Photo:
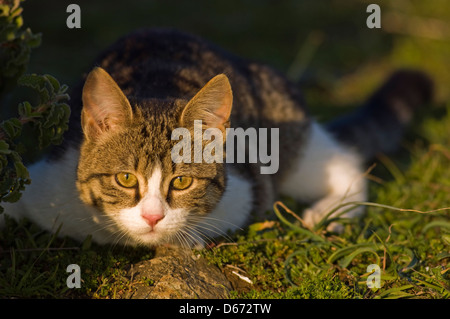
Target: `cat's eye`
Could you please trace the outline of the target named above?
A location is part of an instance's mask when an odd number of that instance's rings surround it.
[[[132,188],[136,186],[138,182],[137,177],[130,173],[122,172],[115,175],[116,182],[121,186],[127,188]]]
[[[177,176],[179,177],[175,177],[171,182],[171,186],[176,190],[182,190],[186,189],[192,185],[193,179],[192,177],[184,176]]]

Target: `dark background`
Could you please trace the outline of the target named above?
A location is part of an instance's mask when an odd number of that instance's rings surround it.
[[[450,2],[445,0],[424,1],[420,0],[365,1],[359,0],[314,0],[174,1],[152,1],[132,0],[122,1],[28,0],[23,4],[25,25],[31,28],[34,33],[42,32],[42,45],[33,51],[28,73],[49,73],[70,86],[74,85],[88,69],[93,59],[105,48],[126,33],[141,27],[173,27],[200,35],[236,54],[272,65],[282,71],[304,88],[308,103],[312,109],[326,117],[335,113],[336,106],[353,106],[359,104],[393,70],[400,67],[413,67],[423,69],[430,73],[438,84],[437,101],[441,102],[448,101],[450,77],[449,67],[450,47]],[[381,6],[382,29],[369,29],[366,25],[367,14],[366,9],[370,3],[377,3]],[[65,21],[70,13],[65,13],[69,3],[77,3],[81,8],[81,29],[68,29]]]

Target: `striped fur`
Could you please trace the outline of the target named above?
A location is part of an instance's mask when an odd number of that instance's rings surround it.
[[[82,241],[89,233],[97,243],[143,244],[152,246],[161,244],[202,245],[227,231],[241,228],[254,218],[261,218],[281,193],[311,204],[303,216],[308,226],[312,226],[334,206],[345,201],[366,199],[366,183],[362,177],[364,171],[362,163],[379,153],[396,149],[406,124],[410,122],[413,112],[430,98],[432,86],[428,78],[420,73],[405,71],[397,73],[372,96],[364,107],[323,127],[315,122],[308,114],[298,87],[272,68],[239,58],[197,37],[172,30],[155,29],[137,31],[118,40],[95,61],[93,71],[71,92],[72,113],[64,144],[53,149],[49,157],[30,167],[32,183],[17,204],[5,204],[6,213],[17,218],[28,217],[45,229],[54,231],[62,224],[60,235],[67,235]],[[280,137],[279,142],[279,171],[273,175],[260,175],[262,163],[173,163],[170,152],[177,141],[170,140],[174,128],[185,127],[192,131],[192,121],[202,119],[207,126],[217,128],[278,128]],[[119,185],[115,176],[123,171],[137,177],[137,184],[129,189]],[[193,177],[192,185],[184,190],[174,190],[170,182],[177,176]],[[156,223],[147,223],[143,213],[163,210],[164,217]],[[348,217],[360,215],[362,210],[351,212]]]

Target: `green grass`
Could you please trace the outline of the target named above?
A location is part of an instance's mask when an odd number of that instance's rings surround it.
[[[260,60],[277,67],[302,84],[307,102],[320,120],[328,119],[348,108],[358,104],[395,68],[407,66],[417,67],[428,72],[436,82],[436,100],[432,109],[426,110],[410,131],[398,154],[380,159],[371,174],[370,203],[365,218],[348,222],[342,235],[324,233],[323,228],[306,230],[295,217],[279,206],[279,217],[273,211],[268,215],[269,221],[253,224],[242,232],[230,235],[233,240],[200,252],[211,263],[226,271],[232,269],[252,281],[231,292],[233,298],[450,298],[450,211],[441,209],[450,207],[450,79],[446,67],[450,50],[450,39],[425,27],[427,18],[446,24],[450,16],[450,2],[443,0],[430,2],[411,0],[409,6],[400,7],[397,1],[381,1],[382,14],[399,13],[416,18],[414,28],[395,29],[370,30],[365,27],[367,1],[318,2],[283,1],[276,5],[268,2],[258,7],[251,0],[240,2],[238,9],[233,1],[212,5],[206,0],[195,8],[181,2],[176,5],[154,2],[131,1],[125,13],[120,4],[99,1],[82,3],[82,30],[65,29],[65,2],[58,0],[27,1],[24,5],[24,22],[35,32],[43,32],[43,45],[33,52],[29,72],[49,73],[72,86],[100,50],[126,32],[141,26],[173,26],[199,34],[240,55]],[[151,249],[95,246],[88,239],[80,243],[44,232],[28,221],[16,222],[9,220],[5,231],[0,232],[0,298],[44,298],[117,298],[127,296],[137,283],[126,278],[129,265],[153,257]],[[66,285],[66,266],[77,263],[83,271],[81,289],[68,289]],[[366,284],[367,266],[376,263],[382,270],[381,289],[369,289]],[[282,202],[296,215],[300,216],[304,207],[285,197]],[[11,96],[8,100],[14,109],[23,96]]]
[[[129,291],[134,287],[125,276],[128,266],[132,263],[151,258],[154,254],[151,250],[143,248],[101,247],[91,244],[89,237],[82,244],[69,239],[57,238],[56,234],[50,234],[41,230],[25,219],[18,223],[8,217],[6,231],[0,233],[0,298],[95,298],[116,297]],[[78,264],[82,270],[82,277],[81,289],[67,289],[66,280],[70,273],[66,272],[66,267],[71,264]]]

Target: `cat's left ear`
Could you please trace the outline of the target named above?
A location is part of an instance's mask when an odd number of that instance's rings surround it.
[[[95,67],[89,74],[84,85],[82,97],[83,105],[81,120],[83,130],[87,139],[93,140],[99,137],[106,132],[117,130],[131,122],[133,115],[131,106],[127,98],[117,84],[105,70],[99,67]]]
[[[210,80],[188,103],[185,107],[181,116],[181,121],[183,126],[186,127],[192,126],[195,120],[202,120],[203,127],[210,128],[218,128],[225,133],[225,129],[230,126],[229,118],[231,113],[233,98],[231,86],[226,75],[220,74]]]

